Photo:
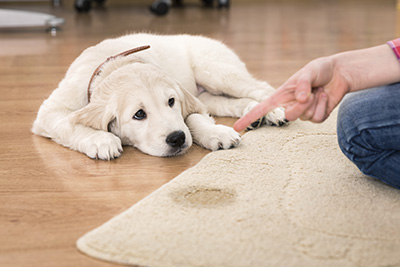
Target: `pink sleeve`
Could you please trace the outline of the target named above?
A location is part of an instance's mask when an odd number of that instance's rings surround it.
[[[392,49],[396,56],[399,61],[400,61],[400,38],[396,39],[395,39],[388,42],[387,43]]]

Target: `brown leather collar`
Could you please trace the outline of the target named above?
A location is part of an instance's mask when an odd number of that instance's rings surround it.
[[[109,62],[109,61],[121,56],[127,56],[134,53],[150,48],[149,44],[145,46],[142,46],[128,50],[113,56],[109,57],[102,63],[98,66],[92,75],[88,85],[87,91],[88,103],[90,102],[91,94],[91,86],[94,79],[97,76],[101,73],[101,69],[105,63]]]

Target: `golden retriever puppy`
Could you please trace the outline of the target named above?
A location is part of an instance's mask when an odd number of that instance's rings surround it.
[[[123,150],[121,145],[131,145],[148,154],[162,157],[179,155],[185,152],[194,142],[209,150],[227,149],[238,146],[241,136],[230,127],[216,124],[209,114],[218,116],[241,117],[259,102],[266,98],[274,89],[268,84],[253,78],[235,53],[219,41],[199,36],[181,35],[166,36],[150,34],[132,34],[113,39],[109,39],[85,50],[71,65],[64,78],[50,96],[41,106],[32,129],[33,133],[49,138],[62,145],[81,152],[92,158],[109,160],[120,156]],[[286,123],[282,109],[276,109],[257,122],[252,126],[260,126],[261,124],[282,125]]]

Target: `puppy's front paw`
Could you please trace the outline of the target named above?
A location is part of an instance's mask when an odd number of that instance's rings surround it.
[[[280,108],[277,108],[268,113],[265,117],[265,122],[267,125],[278,126],[282,126],[286,124],[288,124],[289,121],[285,118],[285,111],[283,108],[279,107]]]
[[[285,113],[283,108],[276,108],[263,117],[255,121],[245,129],[248,130],[253,130],[258,128],[264,125],[278,126],[282,126],[288,124],[289,122],[285,117]]]
[[[233,130],[233,128],[222,125],[214,125],[210,130],[203,134],[199,142],[202,146],[213,151],[223,149],[228,149],[233,148],[238,146],[241,140],[240,134]]]
[[[118,137],[111,133],[99,131],[95,133],[84,139],[80,141],[79,151],[84,153],[91,158],[95,159],[110,160],[116,158],[120,156],[123,150],[122,148],[121,141]]]

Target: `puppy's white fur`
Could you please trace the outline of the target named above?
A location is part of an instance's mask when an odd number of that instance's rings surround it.
[[[220,42],[205,37],[185,35],[164,36],[149,34],[133,34],[114,39],[109,39],[85,50],[72,64],[58,87],[41,106],[32,129],[33,133],[53,139],[57,143],[86,154],[91,158],[110,159],[118,157],[122,152],[122,145],[131,145],[148,154],[158,156],[171,156],[184,153],[194,142],[208,149],[214,150],[235,147],[239,144],[240,136],[232,128],[216,124],[208,114],[219,116],[241,117],[252,107],[267,97],[274,90],[268,83],[259,81],[253,78],[235,53]],[[124,57],[119,57],[106,63],[92,84],[92,96],[88,104],[87,87],[94,70],[109,57],[119,53],[143,45],[151,45],[150,49]],[[267,123],[278,125],[285,123],[283,109],[277,109],[265,116]],[[179,133],[179,145],[167,140],[172,133]],[[144,113],[145,117],[137,116]]]

